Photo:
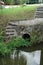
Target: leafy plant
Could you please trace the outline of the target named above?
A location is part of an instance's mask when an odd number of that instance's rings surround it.
[[[3,42],[4,41],[3,30],[4,29],[0,28],[0,42]]]
[[[39,39],[37,34],[34,32],[32,32],[31,35],[31,42],[30,40],[31,45],[37,43]]]
[[[38,41],[38,38],[36,34],[32,33],[31,35],[30,42],[28,37],[28,39],[24,39],[19,37],[15,37],[9,38],[11,39],[7,42],[2,41],[4,40],[3,34],[3,30],[1,28],[0,30],[0,54],[4,55],[7,54],[8,54],[13,50],[18,47],[23,46],[23,47],[26,46],[26,47],[30,46]]]
[[[9,5],[13,4],[14,0],[5,0],[5,2],[8,6]]]
[[[4,41],[3,30],[4,29],[0,28],[0,54],[4,55],[8,53],[9,51],[9,50],[6,45],[6,43],[4,43]]]
[[[7,47],[11,49],[14,48],[22,46],[28,46],[28,41],[23,39],[24,38],[17,37],[13,37],[13,39],[12,37],[8,43],[7,42]]]
[[[7,54],[8,54],[9,50],[6,45],[5,43],[0,43],[0,54],[4,55]]]
[[[28,42],[25,40],[21,38],[17,37],[12,37],[9,41],[8,43],[7,41],[7,44],[3,42],[0,42],[0,54],[4,55],[10,53],[10,51],[13,51],[11,50],[21,46],[28,46]]]

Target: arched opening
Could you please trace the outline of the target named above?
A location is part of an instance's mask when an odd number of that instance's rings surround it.
[[[30,42],[30,35],[26,33],[24,34],[23,34],[22,38],[24,39],[28,39]]]

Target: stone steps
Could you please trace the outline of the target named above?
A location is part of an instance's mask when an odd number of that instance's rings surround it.
[[[15,29],[16,25],[15,26],[14,22],[8,22],[8,23],[5,30],[5,38],[7,38],[17,35],[17,33]]]
[[[43,15],[39,14],[35,15],[35,18],[43,18]]]
[[[42,7],[38,7],[36,11],[35,18],[43,18],[43,5]]]
[[[17,36],[16,32],[6,32],[5,37],[6,38],[12,37],[13,36]]]
[[[14,26],[7,25],[6,28],[7,29],[14,29],[16,27]]]
[[[8,22],[8,24],[14,26],[18,25],[18,22],[17,22],[12,21]]]
[[[43,9],[37,9],[37,11],[43,11]]]
[[[6,34],[10,35],[8,34],[14,34],[16,32],[10,31],[11,32],[7,31],[6,30]]]
[[[39,6],[36,8],[40,10],[41,9],[43,9],[43,6]]]
[[[43,14],[43,11],[36,11],[36,14]]]
[[[14,29],[10,28],[5,30],[7,33],[7,31],[10,32],[14,32],[16,30]]]

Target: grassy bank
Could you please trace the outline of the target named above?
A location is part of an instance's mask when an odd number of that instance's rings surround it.
[[[5,23],[9,21],[10,20],[28,20],[33,18],[35,12],[36,6],[19,6],[21,7],[10,8],[6,8],[0,9],[0,23]]]
[[[0,54],[3,55],[8,54],[15,49],[19,48],[20,47],[28,47],[29,45],[29,47],[33,45],[34,44],[36,44],[33,42],[37,42],[37,38],[38,40],[37,36],[34,36],[35,38],[32,37],[30,42],[28,37],[28,39],[24,39],[19,37],[12,37],[8,42],[4,42],[0,41]],[[1,40],[2,40],[2,39],[1,38]]]
[[[7,38],[5,43],[5,37],[3,35],[3,29],[0,29],[0,55],[10,54],[11,51],[15,49],[17,49],[17,48],[22,46],[22,47],[26,46],[24,47],[32,46],[32,45],[37,43],[38,41],[38,36],[36,34],[32,33],[31,34],[30,38],[25,38],[25,39],[21,37],[17,36],[15,38],[15,36],[11,38],[9,38],[9,41]]]

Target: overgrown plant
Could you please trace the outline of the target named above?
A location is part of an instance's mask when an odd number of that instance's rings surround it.
[[[19,46],[24,46],[22,47],[26,46],[26,47],[30,46],[35,43],[37,43],[38,39],[37,35],[36,35],[33,33],[30,38],[30,42],[29,39],[24,39],[19,37],[15,37],[9,38],[11,39],[7,42],[2,41],[4,40],[3,33],[2,29],[0,29],[0,54],[3,55],[8,54],[13,50],[16,48],[21,47]]]
[[[8,53],[9,50],[8,49],[5,43],[4,42],[3,30],[4,29],[0,28],[0,54],[5,55],[7,53]]]
[[[22,39],[24,38],[16,37],[12,37],[7,44],[7,47],[11,49],[22,46],[28,46],[29,44],[28,43],[29,41]]]
[[[31,31],[31,39],[30,43],[32,43],[30,45],[38,43],[39,38],[38,37],[37,33],[33,31],[32,33]]]
[[[0,42],[3,42],[4,41],[3,30],[4,29],[0,28]]]
[[[9,41],[8,43],[7,41],[7,44],[3,42],[0,42],[0,54],[4,55],[7,54],[8,54],[13,50],[18,47],[23,46],[28,46],[28,41],[25,40],[21,38],[17,37],[12,37]]]

